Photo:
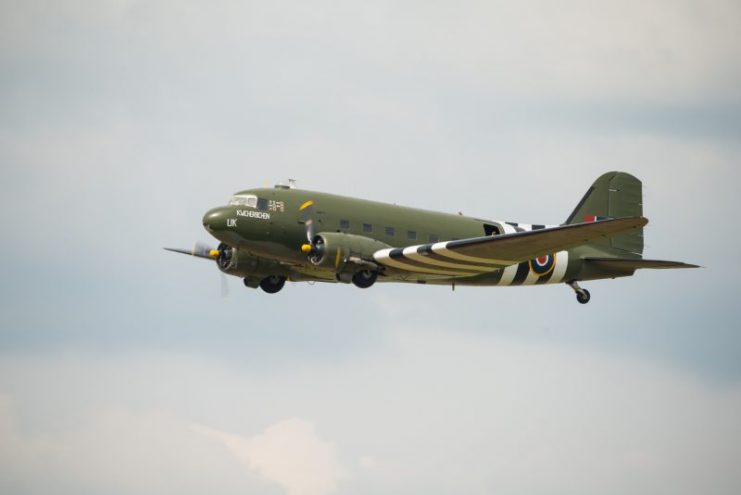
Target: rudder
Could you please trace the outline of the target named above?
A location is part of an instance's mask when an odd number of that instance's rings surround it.
[[[643,216],[642,191],[642,184],[640,180],[628,173],[613,171],[604,174],[597,179],[589,189],[568,218],[565,223],[570,224],[594,221],[610,218],[633,217]],[[643,238],[643,228],[635,231],[596,241],[590,245],[617,257],[641,257],[644,245]]]

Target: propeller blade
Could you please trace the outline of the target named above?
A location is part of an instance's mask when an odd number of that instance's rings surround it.
[[[218,262],[221,253],[219,249],[214,249],[207,245],[200,243],[195,243],[192,249],[188,250],[179,248],[174,248],[164,247],[165,250],[205,259],[211,259]],[[222,269],[220,274],[221,280],[221,297],[226,298],[229,294],[228,281],[225,274]],[[225,247],[223,250],[224,259],[228,261],[231,256],[231,248]]]
[[[222,272],[221,273],[221,297],[224,298],[228,297],[229,293],[229,289],[228,282],[226,275]]]
[[[313,200],[308,200],[301,205],[299,209],[302,213],[302,215],[306,229],[307,240],[309,245],[313,246],[315,232],[314,234],[313,204],[314,206]],[[302,247],[302,251],[306,252],[303,246]]]
[[[313,219],[308,219],[305,223],[306,229],[307,239],[309,243],[312,243],[313,241],[314,236]]]
[[[195,243],[191,250],[182,249],[178,248],[170,248],[166,247],[162,249],[164,249],[173,252],[189,255],[196,257],[207,259],[215,259],[219,256],[219,251],[208,246],[204,244],[199,243]]]

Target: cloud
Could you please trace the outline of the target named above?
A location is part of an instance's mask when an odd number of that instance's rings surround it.
[[[492,328],[508,324],[493,317],[479,333],[460,325],[444,331],[431,324],[390,328],[386,347],[344,362],[286,363],[270,372],[199,356],[157,354],[111,357],[75,356],[0,360],[0,391],[14,387],[14,402],[0,418],[0,470],[11,474],[11,484],[0,485],[0,492],[38,491],[60,485],[58,493],[105,492],[116,486],[121,494],[163,491],[170,486],[185,494],[217,488],[219,493],[284,493],[295,495],[398,493],[516,493],[737,493],[741,480],[735,461],[741,454],[737,419],[741,413],[741,384],[706,382],[683,370],[623,354],[521,342],[495,335]],[[49,382],[66,384],[62,392],[37,394]],[[647,334],[656,331],[628,314],[627,318]],[[609,331],[594,323],[589,331],[604,334]],[[564,333],[557,326],[541,332]],[[565,310],[558,319],[572,318]],[[454,307],[457,294],[448,298]]]
[[[285,488],[287,495],[328,495],[334,492],[340,479],[344,476],[334,445],[320,438],[311,422],[295,418],[280,421],[270,426],[262,433],[250,439],[227,433],[202,425],[194,424],[191,429],[209,437],[220,441],[252,472],[271,482],[275,483]]]
[[[5,45],[16,53],[65,53],[76,69],[97,66],[104,74],[128,82],[123,91],[139,90],[142,77],[156,93],[165,94],[167,85],[214,84],[209,75],[227,76],[260,96],[270,105],[285,97],[299,103],[304,98],[291,92],[301,88],[329,99],[336,94],[339,102],[351,102],[350,94],[371,85],[386,89],[381,73],[410,95],[430,91],[430,80],[438,87],[477,92],[483,91],[524,98],[596,98],[685,102],[728,97],[739,103],[738,83],[741,79],[736,23],[739,13],[738,1],[720,0],[707,2],[639,1],[587,2],[576,0],[554,4],[545,0],[527,2],[470,1],[459,4],[381,1],[372,3],[319,1],[308,6],[294,1],[188,4],[165,1],[150,5],[139,2],[60,2],[40,8],[35,2],[20,2],[7,9],[1,24]],[[163,63],[167,73],[156,71]]]
[[[140,412],[110,409],[85,416],[82,424],[33,433],[25,430],[18,420],[18,405],[11,395],[0,394],[0,474],[0,492],[34,492],[57,486],[63,494],[84,491],[110,492],[110,488],[117,487],[116,493],[144,493],[170,491],[175,486],[180,493],[201,493],[207,489],[216,489],[220,493],[242,493],[246,490],[254,492],[264,487],[235,470],[229,456],[214,440],[223,445],[253,474],[261,480],[280,485],[288,495],[328,495],[335,492],[340,480],[346,476],[334,444],[321,438],[311,422],[296,418],[276,422],[257,435],[248,439],[200,424],[190,424],[171,414],[157,411]]]
[[[0,493],[62,493],[66,494],[90,492],[118,494],[175,492],[195,495],[210,490],[226,494],[239,494],[252,487],[230,463],[228,455],[188,429],[188,424],[169,413],[153,410],[141,411],[111,407],[93,412],[77,408],[78,418],[70,422],[60,419],[54,411],[64,408],[64,404],[57,404],[46,418],[54,424],[45,428],[23,416],[18,401],[9,395],[0,395]]]

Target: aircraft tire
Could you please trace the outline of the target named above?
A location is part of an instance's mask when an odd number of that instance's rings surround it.
[[[355,273],[352,278],[352,283],[357,287],[365,289],[370,287],[376,282],[378,275],[377,271],[367,270],[362,270]]]
[[[260,284],[261,289],[265,292],[271,294],[279,292],[283,288],[285,284],[286,278],[278,276],[268,276],[261,281]]]
[[[576,294],[577,301],[581,304],[586,304],[590,301],[591,297],[590,293],[588,290],[584,289],[580,289]]]

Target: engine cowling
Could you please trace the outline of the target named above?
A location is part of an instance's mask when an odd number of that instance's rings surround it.
[[[243,250],[221,243],[218,247],[219,254],[216,260],[219,269],[225,273],[232,275],[243,277],[263,277],[269,275],[287,275],[286,268],[278,263],[258,257]]]
[[[391,247],[382,242],[368,237],[338,232],[324,232],[316,235],[313,240],[313,252],[309,257],[310,262],[319,267],[333,270],[338,274],[346,271],[349,262],[354,269],[371,268],[376,266],[371,255],[379,250]]]

